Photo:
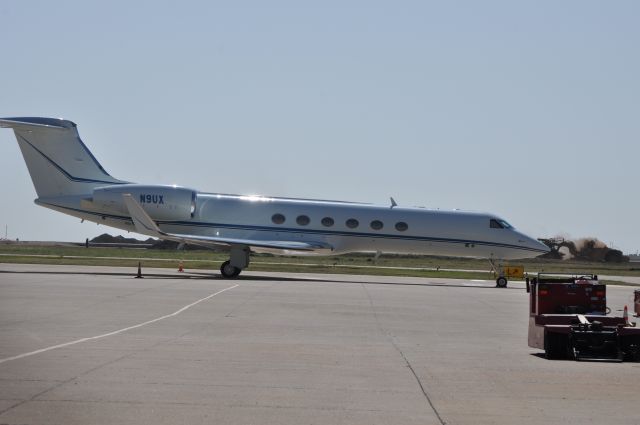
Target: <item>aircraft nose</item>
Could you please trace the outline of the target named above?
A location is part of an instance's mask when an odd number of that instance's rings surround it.
[[[538,240],[532,239],[531,241],[535,248],[540,250],[543,251],[541,254],[545,254],[551,251],[551,248],[546,245]]]
[[[538,240],[518,232],[518,243],[534,251],[538,252],[538,255],[546,254],[551,250],[548,246]]]

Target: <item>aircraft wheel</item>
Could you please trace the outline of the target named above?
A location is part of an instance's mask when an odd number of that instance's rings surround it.
[[[222,275],[225,279],[232,279],[237,278],[241,271],[241,269],[231,265],[230,261],[226,261],[220,266],[220,271]]]
[[[496,286],[502,288],[506,288],[507,286],[507,279],[504,277],[499,277],[496,281]]]

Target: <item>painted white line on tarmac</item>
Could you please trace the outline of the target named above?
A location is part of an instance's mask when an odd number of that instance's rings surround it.
[[[107,333],[95,336],[83,338],[69,342],[52,346],[26,353],[2,359],[0,359],[0,364],[10,361],[19,359],[31,356],[53,350],[89,341],[103,338],[115,335],[151,324],[168,318],[176,316],[190,308],[198,304],[214,297],[224,292],[240,286],[237,284],[209,295],[183,307],[172,313],[141,323],[114,331]]]

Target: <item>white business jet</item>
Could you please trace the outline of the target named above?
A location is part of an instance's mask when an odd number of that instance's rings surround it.
[[[117,179],[108,174],[81,140],[75,123],[62,119],[30,117],[0,119],[0,126],[13,129],[37,193],[36,204],[86,220],[162,239],[219,248],[223,246],[230,251],[230,259],[222,264],[220,271],[224,278],[235,278],[250,264],[250,252],[267,252],[277,254],[315,254],[320,255],[362,252],[412,254],[483,258],[495,261],[538,256],[550,251],[546,245],[515,230],[508,222],[494,214],[399,207],[392,198],[390,207],[350,202],[235,195],[201,192],[187,187],[137,184]],[[502,276],[496,283],[505,287],[507,282]]]

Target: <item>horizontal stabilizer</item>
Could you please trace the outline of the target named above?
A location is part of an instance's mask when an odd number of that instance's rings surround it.
[[[75,127],[73,122],[66,120],[51,118],[29,117],[18,117],[14,118],[0,118],[0,127],[5,128],[23,129],[26,130],[37,128],[46,129],[65,129]]]

